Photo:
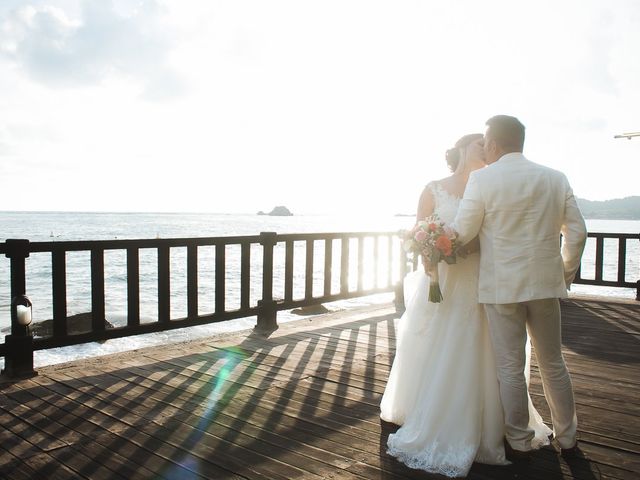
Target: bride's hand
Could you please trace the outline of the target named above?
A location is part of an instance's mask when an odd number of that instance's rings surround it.
[[[429,261],[426,258],[422,257],[422,262],[424,269],[425,274],[428,275],[431,269],[431,265]]]
[[[426,259],[424,257],[422,261],[423,265],[425,274],[429,276],[433,276],[437,267],[437,265],[433,265]]]

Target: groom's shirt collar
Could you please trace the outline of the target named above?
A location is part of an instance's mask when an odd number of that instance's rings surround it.
[[[500,157],[496,163],[507,163],[512,161],[515,160],[523,159],[524,157],[523,153],[519,152],[511,152]]]

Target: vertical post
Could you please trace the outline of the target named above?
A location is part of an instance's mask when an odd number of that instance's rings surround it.
[[[305,271],[305,300],[311,300],[313,297],[313,280],[314,258],[314,240],[309,238],[306,242]]]
[[[6,352],[4,373],[11,378],[25,378],[37,375],[33,368],[33,338],[28,325],[21,325],[18,321],[16,299],[25,296],[26,290],[25,259],[29,257],[29,240],[6,239],[6,257],[10,258],[11,281],[11,295],[12,299],[11,310],[11,334],[5,337]]]
[[[285,243],[285,275],[284,284],[285,296],[285,302],[291,302],[293,299],[293,282],[294,260],[294,242],[291,240],[287,240]]]
[[[128,310],[127,323],[128,327],[140,325],[140,299],[139,276],[139,250],[135,247],[129,247],[127,250],[127,308]]]
[[[273,332],[278,328],[277,321],[277,305],[273,298],[273,253],[274,247],[277,242],[277,234],[274,232],[260,232],[260,243],[263,248],[263,278],[262,299],[258,301],[258,312],[256,330],[260,332],[267,333]]]
[[[373,288],[377,289],[379,286],[379,244],[380,236],[376,235],[374,238],[373,262]]]
[[[170,251],[168,246],[163,245],[158,247],[158,321],[163,324],[168,324],[170,321]]]
[[[604,241],[604,236],[596,236],[596,255],[595,278],[596,282],[603,282],[603,273]]]
[[[217,243],[215,246],[215,313],[221,315],[225,312],[226,304],[225,306],[226,284],[226,244],[222,243]]]
[[[388,235],[387,238],[388,241],[387,246],[387,260],[388,258],[387,267],[387,287],[390,287],[392,285],[393,259],[393,235]]]
[[[66,290],[66,251],[56,249],[52,251],[52,284],[53,306],[53,336],[59,338],[67,335],[67,313]]]
[[[332,273],[332,248],[333,240],[330,238],[326,238],[325,241],[324,268],[324,296],[328,296],[331,295]]]
[[[395,304],[397,313],[404,312],[405,308],[404,299],[404,278],[407,272],[407,256],[402,246],[402,242],[400,242],[399,257],[400,278],[399,279],[395,286]]]
[[[618,282],[621,286],[624,284],[626,276],[626,237],[619,237],[618,240]]]
[[[362,292],[363,286],[364,259],[364,237],[360,236],[358,239],[358,263],[357,290]]]
[[[341,256],[340,279],[340,294],[344,295],[348,293],[349,287],[349,248],[350,238],[346,235],[341,237]]]
[[[198,245],[194,242],[187,245],[187,314],[188,318],[193,319],[198,316]]]
[[[251,243],[241,243],[241,296],[240,294],[241,301],[241,309],[248,309],[250,305],[250,285]]]
[[[99,248],[91,249],[91,286],[92,308],[92,332],[103,332],[105,329],[105,295],[104,272],[104,250]]]

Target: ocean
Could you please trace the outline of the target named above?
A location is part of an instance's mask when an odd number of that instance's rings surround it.
[[[13,237],[39,241],[93,240],[254,235],[264,231],[282,233],[299,233],[375,231],[396,231],[413,226],[413,218],[396,216],[298,215],[290,217],[274,217],[245,214],[173,213],[76,213],[54,212],[0,212],[0,242]],[[36,352],[34,360],[37,367],[81,358],[154,345],[200,338],[222,332],[252,328],[257,320],[253,317],[202,326]],[[126,324],[126,259],[124,251],[106,251],[105,258],[106,317],[112,324],[121,325]],[[33,315],[36,322],[52,318],[51,254],[31,254],[27,262],[27,293],[34,304]],[[89,252],[69,252],[67,256],[67,281],[68,315],[91,311]],[[157,315],[157,283],[155,250],[140,251],[140,273],[141,321],[154,321]],[[171,249],[171,319],[186,316],[186,249]],[[213,312],[213,278],[213,247],[202,247],[199,252],[200,313]],[[229,246],[227,253],[226,295],[228,309],[239,307],[239,248]],[[8,258],[0,257],[0,330],[10,326],[9,306],[10,302],[9,263]],[[640,221],[587,220],[588,229],[593,232],[640,233]],[[302,298],[304,289],[304,245],[300,241],[296,246],[294,273],[294,298]],[[633,298],[636,290],[576,285],[571,288],[574,293]],[[627,249],[627,280],[634,281],[640,279],[640,242],[629,242]],[[343,301],[328,305],[331,310],[388,302],[393,299],[393,294],[380,294],[367,297]],[[284,296],[284,248],[280,244],[275,250],[274,296]],[[605,278],[616,279],[617,242],[606,240],[605,245]],[[589,239],[583,258],[583,277],[594,277],[595,240]],[[322,290],[323,247],[317,245],[314,260],[314,293]],[[251,305],[256,304],[261,291],[260,266],[257,260],[252,268]],[[384,261],[377,273],[365,267],[365,288],[384,278]],[[301,318],[289,312],[279,312],[278,321],[283,322]],[[252,261],[260,259],[260,246],[252,247]],[[365,257],[372,252],[373,242],[365,242]],[[351,251],[350,263],[355,264],[355,251]],[[339,280],[335,278],[332,287],[336,292]]]

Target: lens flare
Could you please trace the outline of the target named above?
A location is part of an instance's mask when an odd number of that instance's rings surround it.
[[[241,382],[255,370],[254,362],[248,362],[245,369],[239,378],[240,382],[231,383],[227,381],[238,365],[250,355],[240,347],[235,346],[221,349],[216,356],[221,355],[222,367],[216,372],[208,385],[210,389],[204,401],[205,407],[197,423],[186,439],[182,443],[181,447],[188,452],[192,451],[202,439],[205,433],[225,404],[232,398],[235,391],[241,386]],[[194,457],[183,454],[182,458],[173,459],[176,465],[171,466],[161,474],[163,478],[202,478],[198,473],[200,461]],[[201,391],[208,387],[202,386]]]

